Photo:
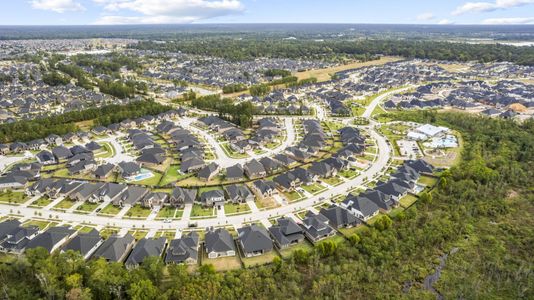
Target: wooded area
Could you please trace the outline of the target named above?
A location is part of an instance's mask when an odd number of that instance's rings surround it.
[[[424,196],[412,207],[392,218],[391,222],[385,219],[353,236],[341,244],[321,243],[310,252],[299,250],[288,260],[276,259],[271,265],[216,274],[209,265],[200,267],[197,273],[189,274],[183,266],[164,266],[160,259],[153,258],[145,262],[140,268],[128,271],[120,264],[112,264],[99,260],[84,262],[80,256],[71,252],[50,256],[41,250],[30,250],[24,255],[0,264],[0,287],[3,297],[13,299],[60,298],[75,299],[294,299],[326,299],[397,298],[401,297],[434,299],[435,295],[423,287],[424,278],[435,271],[441,255],[456,247],[459,251],[449,256],[436,287],[446,299],[528,299],[534,297],[534,282],[532,278],[534,235],[532,214],[534,210],[534,121],[528,121],[521,125],[511,121],[489,119],[458,113],[406,112],[397,114],[398,119],[440,124],[462,132],[465,143],[463,158],[460,164],[440,174],[440,182],[429,196]]]
[[[98,108],[91,108],[80,111],[73,111],[62,114],[29,120],[22,120],[12,123],[0,124],[0,141],[3,143],[19,141],[23,142],[45,137],[51,134],[56,134],[61,135],[79,130],[75,123],[80,121],[93,120],[95,125],[108,125],[114,123],[119,122],[128,118],[135,118],[147,115],[156,115],[162,112],[168,111],[172,107],[165,106],[152,101],[138,101],[123,105],[109,105]]]

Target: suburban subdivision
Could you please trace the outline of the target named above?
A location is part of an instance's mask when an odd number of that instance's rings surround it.
[[[192,292],[178,289],[184,277],[225,275],[224,284],[252,272],[257,277],[303,282],[304,278],[275,273],[285,268],[314,281],[306,284],[316,298],[346,299],[403,296],[382,292],[338,294],[343,287],[310,274],[326,274],[338,266],[351,274],[346,259],[375,267],[359,267],[353,272],[370,273],[355,281],[381,281],[377,266],[406,269],[391,288],[412,297],[486,298],[481,290],[478,294],[446,292],[439,284],[442,268],[450,288],[449,260],[459,273],[458,260],[476,252],[472,242],[508,249],[510,241],[493,240],[491,225],[503,230],[532,230],[531,219],[521,229],[500,219],[503,215],[532,211],[532,203],[513,202],[532,192],[532,169],[534,104],[534,67],[532,46],[494,45],[490,56],[477,60],[478,37],[458,34],[453,42],[437,29],[431,38],[408,52],[409,42],[395,36],[389,44],[374,37],[365,48],[357,38],[366,31],[340,25],[324,31],[311,27],[255,33],[233,29],[211,32],[211,28],[183,30],[183,42],[165,29],[130,34],[126,27],[104,34],[101,27],[82,33],[51,30],[50,36],[22,29],[20,38],[0,38],[0,275],[10,277],[8,267],[24,263],[43,270],[35,275],[43,291],[39,297],[64,299],[115,298],[154,299],[166,290],[164,299],[217,298],[264,299],[267,294],[210,287],[193,297]],[[108,268],[102,277],[109,278],[116,266],[141,281],[127,284],[117,281],[108,288],[89,292],[82,287],[95,285],[94,268]],[[43,287],[51,267],[40,267],[38,261],[76,269],[65,276],[68,293],[55,294]],[[532,297],[532,282],[516,274],[523,286],[516,298]],[[450,44],[449,55],[416,52],[418,47],[436,50]],[[12,290],[5,293],[7,299],[29,298]],[[74,259],[91,270],[90,274],[70,264]],[[289,298],[305,298],[306,292],[294,290]],[[515,266],[522,270],[533,266],[517,262]],[[273,48],[255,43],[264,38]],[[501,60],[499,47],[510,54]],[[505,187],[503,194],[489,188]],[[518,242],[532,245],[531,237]],[[503,268],[497,262],[485,268]],[[394,34],[378,27],[379,34]],[[316,45],[330,44],[328,51]],[[403,265],[402,255],[411,263]]]

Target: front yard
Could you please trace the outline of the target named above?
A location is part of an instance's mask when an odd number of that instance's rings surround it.
[[[145,218],[149,216],[151,212],[151,209],[143,207],[139,205],[134,205],[126,212],[125,217],[130,218]]]
[[[24,193],[25,192],[16,192],[9,190],[0,194],[0,202],[7,203],[14,203],[18,204],[23,203],[28,200],[28,199]]]
[[[249,206],[245,203],[238,204],[226,203],[224,206],[225,213],[226,215],[231,214],[241,214],[245,213],[250,212],[250,210]]]
[[[191,217],[213,217],[214,215],[214,208],[205,208],[198,204],[194,204],[192,208],[191,215]]]

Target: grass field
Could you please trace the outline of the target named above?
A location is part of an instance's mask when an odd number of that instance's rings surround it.
[[[366,62],[353,62],[346,64],[338,66],[328,68],[320,69],[309,70],[304,72],[299,72],[295,74],[299,80],[306,79],[312,77],[316,77],[318,82],[328,81],[334,73],[346,70],[358,68],[375,65],[381,65],[386,63],[400,60],[402,58],[392,57],[387,57],[387,56],[379,59]]]

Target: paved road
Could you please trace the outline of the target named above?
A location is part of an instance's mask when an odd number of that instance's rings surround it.
[[[415,86],[409,86],[407,87],[394,89],[375,98],[367,107],[365,111],[362,115],[362,117],[366,118],[370,118],[374,110],[382,101],[391,96],[394,94],[406,91],[414,87]]]
[[[292,118],[283,118],[286,135],[286,139],[282,143],[282,144],[274,149],[266,149],[266,152],[259,154],[252,153],[248,158],[232,158],[228,156],[220,144],[215,138],[215,137],[204,130],[202,130],[190,125],[197,119],[191,118],[181,118],[178,122],[179,125],[203,137],[214,150],[217,157],[214,161],[222,168],[226,168],[234,165],[238,163],[243,164],[253,159],[258,159],[269,156],[270,157],[282,152],[286,148],[292,145],[295,141],[295,132]]]
[[[135,227],[139,228],[142,223],[147,230],[166,229],[176,229],[180,230],[188,228],[190,222],[194,222],[200,228],[212,226],[231,224],[242,224],[246,222],[256,221],[264,223],[270,218],[285,215],[294,216],[295,212],[325,201],[332,197],[339,195],[347,195],[351,189],[362,185],[366,182],[380,176],[387,169],[391,155],[391,149],[387,140],[375,131],[376,122],[370,119],[370,125],[364,127],[376,142],[378,153],[373,163],[356,177],[299,202],[292,203],[268,210],[258,210],[251,206],[253,213],[241,215],[225,216],[218,218],[190,220],[191,205],[186,205],[182,219],[167,224],[159,220],[146,220],[118,219],[95,215],[87,215],[68,213],[28,207],[0,204],[0,214],[9,214],[11,210],[18,211],[25,216],[34,216],[37,211],[44,215],[51,215],[65,222],[79,223],[84,222],[93,224],[100,228],[112,225],[127,229]],[[243,163],[249,159],[236,159],[228,158],[220,146],[212,136],[201,130],[188,126],[192,119],[185,118],[182,124],[205,137],[209,144],[214,145],[216,151],[219,156],[218,161],[223,166],[230,166],[236,163]],[[280,147],[262,155],[269,156],[284,149],[294,142],[295,134],[292,124],[292,118],[284,118],[287,132],[287,139]],[[404,90],[398,89],[377,97],[369,106],[363,116],[369,117],[376,106],[389,95]],[[342,123],[351,124],[352,118],[347,118]],[[120,145],[116,149],[121,149]],[[106,206],[102,203],[101,207]]]

